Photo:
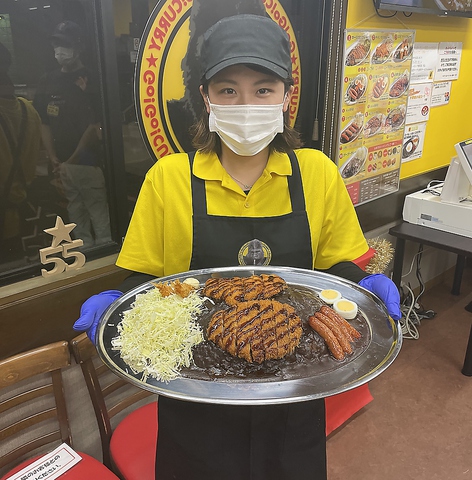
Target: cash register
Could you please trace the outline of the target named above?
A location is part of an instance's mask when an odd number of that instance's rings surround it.
[[[403,220],[410,223],[421,225],[448,232],[472,238],[472,138],[455,144],[456,156],[452,158],[444,182],[434,186],[429,186],[424,189],[406,196],[403,209]]]

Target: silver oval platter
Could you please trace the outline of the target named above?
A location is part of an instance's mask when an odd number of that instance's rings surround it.
[[[304,302],[306,311],[320,302],[318,294],[323,289],[336,289],[345,298],[357,303],[359,310],[355,326],[362,334],[361,339],[357,340],[352,355],[341,361],[336,360],[327,353],[314,356],[306,353],[308,344],[316,342],[314,331],[305,326],[303,335],[304,347],[299,346],[290,359],[270,360],[255,366],[221,351],[215,356],[216,346],[207,340],[194,348],[194,364],[181,370],[179,377],[166,383],[150,377],[143,379],[142,373],[134,373],[122,359],[119,351],[113,348],[112,341],[118,334],[118,326],[122,319],[122,313],[131,308],[136,296],[154,288],[153,283],[146,283],[126,293],[112,304],[101,318],[97,333],[97,349],[102,360],[117,374],[131,383],[146,390],[177,399],[207,403],[253,405],[298,402],[335,395],[357,387],[373,379],[389,367],[399,353],[402,342],[401,329],[388,315],[383,304],[376,296],[354,283],[322,272],[286,267],[252,267],[227,267],[196,270],[156,279],[156,282],[163,283],[190,278],[196,278],[202,287],[207,279],[214,277],[247,277],[252,275],[275,274],[283,278],[288,285],[287,303]],[[305,313],[299,317],[307,325],[309,313]],[[202,313],[202,327],[204,322]]]

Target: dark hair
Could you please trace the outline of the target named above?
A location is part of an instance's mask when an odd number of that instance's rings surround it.
[[[217,133],[209,131],[209,115],[206,109],[205,104],[203,106],[200,117],[190,128],[190,132],[192,136],[192,144],[194,148],[205,153],[215,152],[217,155],[221,154],[221,140]],[[295,129],[290,126],[290,114],[288,109],[284,114],[284,132],[276,135],[269,146],[271,150],[287,153],[302,146],[302,142],[299,134]],[[293,84],[292,77],[284,79],[275,75],[267,69],[248,64],[247,67],[253,70],[280,78],[284,84],[284,90],[286,93]],[[208,81],[201,80],[204,92],[208,92]]]

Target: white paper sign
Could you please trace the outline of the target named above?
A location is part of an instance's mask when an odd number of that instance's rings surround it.
[[[438,43],[423,43],[419,42],[414,44],[414,48],[412,62],[410,78],[410,83],[421,83],[429,81],[433,81],[436,67],[438,60]]]
[[[435,81],[454,80],[458,78],[459,74],[462,46],[462,42],[440,42],[438,48],[439,58],[434,78]]]
[[[409,89],[408,104],[406,116],[406,124],[421,122],[429,119],[430,106],[432,89],[432,83],[424,83],[422,84],[413,84]]]
[[[26,467],[12,476],[8,477],[7,480],[53,480],[59,477],[76,464],[82,459],[73,449],[64,443],[53,451],[43,456],[39,459]]]
[[[430,107],[445,105],[448,104],[450,99],[451,88],[452,82],[441,82],[433,84],[433,88]]]
[[[423,149],[424,143],[425,133],[427,122],[419,123],[406,126],[404,132],[403,142],[402,149],[402,157],[401,159],[402,163],[410,161],[421,157]]]

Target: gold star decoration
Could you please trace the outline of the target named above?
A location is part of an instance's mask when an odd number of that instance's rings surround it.
[[[53,228],[45,229],[44,232],[53,236],[53,238],[51,246],[54,247],[58,246],[62,241],[68,242],[72,241],[70,234],[71,231],[75,228],[76,224],[72,223],[65,225],[61,217],[57,216],[55,225]]]
[[[380,273],[384,273],[394,256],[395,251],[392,245],[388,240],[377,237],[373,239],[367,239],[368,246],[375,250],[375,254],[366,267],[365,271],[370,274]]]

